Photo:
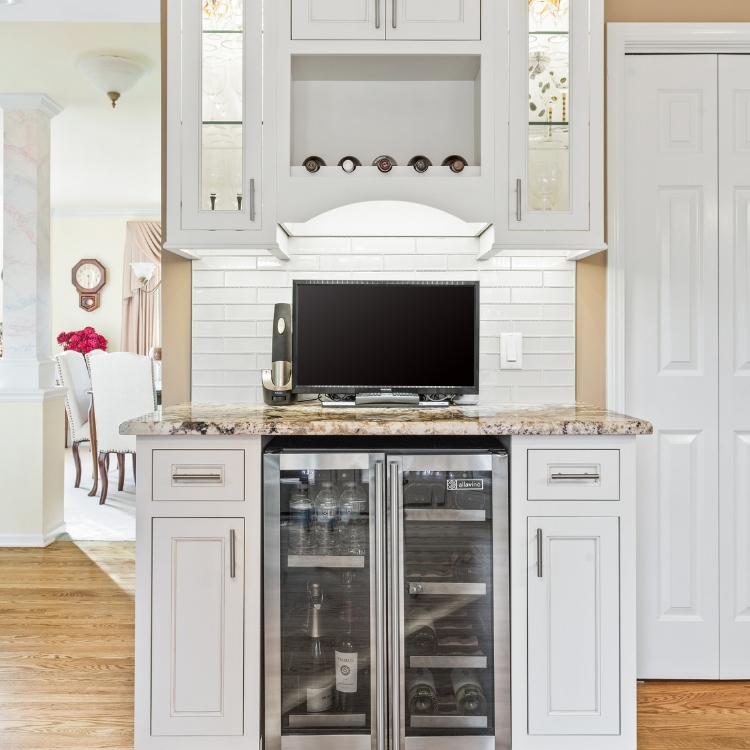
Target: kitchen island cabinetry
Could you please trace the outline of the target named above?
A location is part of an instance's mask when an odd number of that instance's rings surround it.
[[[512,747],[516,750],[634,750],[636,746],[634,577],[635,435],[650,433],[651,424],[584,406],[515,409],[487,406],[432,410],[340,409],[329,411],[316,404],[280,408],[200,404],[179,406],[123,424],[123,432],[138,435],[139,482],[137,491],[136,750],[256,748],[262,737],[262,707],[277,697],[262,691],[261,653],[263,568],[261,531],[263,527],[261,459],[264,445],[275,435],[286,435],[288,442],[323,435],[331,448],[337,440],[382,442],[385,450],[397,440],[440,435],[458,450],[475,435],[496,435],[510,456],[510,591],[494,594],[511,600],[511,654],[501,669],[511,670],[510,696],[499,691],[495,700],[511,704]],[[471,746],[482,746],[483,737],[472,737]],[[532,500],[545,485],[546,499]],[[403,750],[414,741],[406,736]]]

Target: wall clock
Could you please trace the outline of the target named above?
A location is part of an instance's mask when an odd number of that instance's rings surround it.
[[[86,311],[92,311],[98,308],[100,303],[100,292],[106,281],[106,270],[96,259],[82,259],[72,268],[72,282],[79,294],[79,306]]]

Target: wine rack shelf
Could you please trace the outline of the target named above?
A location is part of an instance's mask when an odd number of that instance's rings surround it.
[[[459,522],[482,522],[486,520],[486,511],[480,510],[439,509],[404,509],[404,520],[409,521],[434,522],[444,522],[448,523]]]
[[[442,716],[437,715],[433,716],[410,716],[410,726],[413,728],[428,728],[432,729],[451,728],[460,728],[483,729],[487,728],[488,724],[488,720],[486,716]]]
[[[339,166],[329,166],[321,167],[316,173],[310,173],[304,166],[291,166],[291,177],[305,177],[309,179],[347,179],[354,180],[366,178],[377,178],[385,180],[390,178],[409,177],[416,179],[427,180],[437,177],[450,178],[458,180],[468,177],[481,177],[481,166],[468,166],[460,173],[453,173],[449,167],[435,166],[429,168],[425,173],[419,174],[410,166],[397,166],[387,173],[381,173],[375,166],[365,166],[357,167],[353,173],[345,173]]]
[[[288,555],[287,562],[287,566],[291,568],[364,568],[365,559],[364,555],[345,555],[338,556],[326,555]]]
[[[478,596],[485,596],[487,592],[487,587],[486,583],[474,583],[452,582],[438,583],[432,582],[409,581],[409,593],[411,596],[426,595],[444,595],[459,596],[463,595]]]
[[[413,668],[420,667],[447,669],[459,668],[476,669],[482,669],[487,668],[487,656],[471,656],[453,655],[447,656],[432,655],[428,656],[409,656],[409,666]]]
[[[289,728],[361,728],[366,726],[366,715],[363,713],[352,713],[350,714],[295,714],[289,715]]]

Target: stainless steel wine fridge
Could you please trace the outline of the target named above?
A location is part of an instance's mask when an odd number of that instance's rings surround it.
[[[264,457],[264,682],[265,746],[268,750],[455,750],[486,750],[510,747],[510,711],[508,473],[507,455],[499,445],[449,453],[415,449],[306,451],[279,439],[269,444]]]

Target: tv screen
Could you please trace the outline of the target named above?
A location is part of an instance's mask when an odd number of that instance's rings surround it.
[[[479,282],[319,282],[295,281],[293,292],[293,390],[298,393],[357,393],[389,389],[424,394],[478,394],[479,320]]]

